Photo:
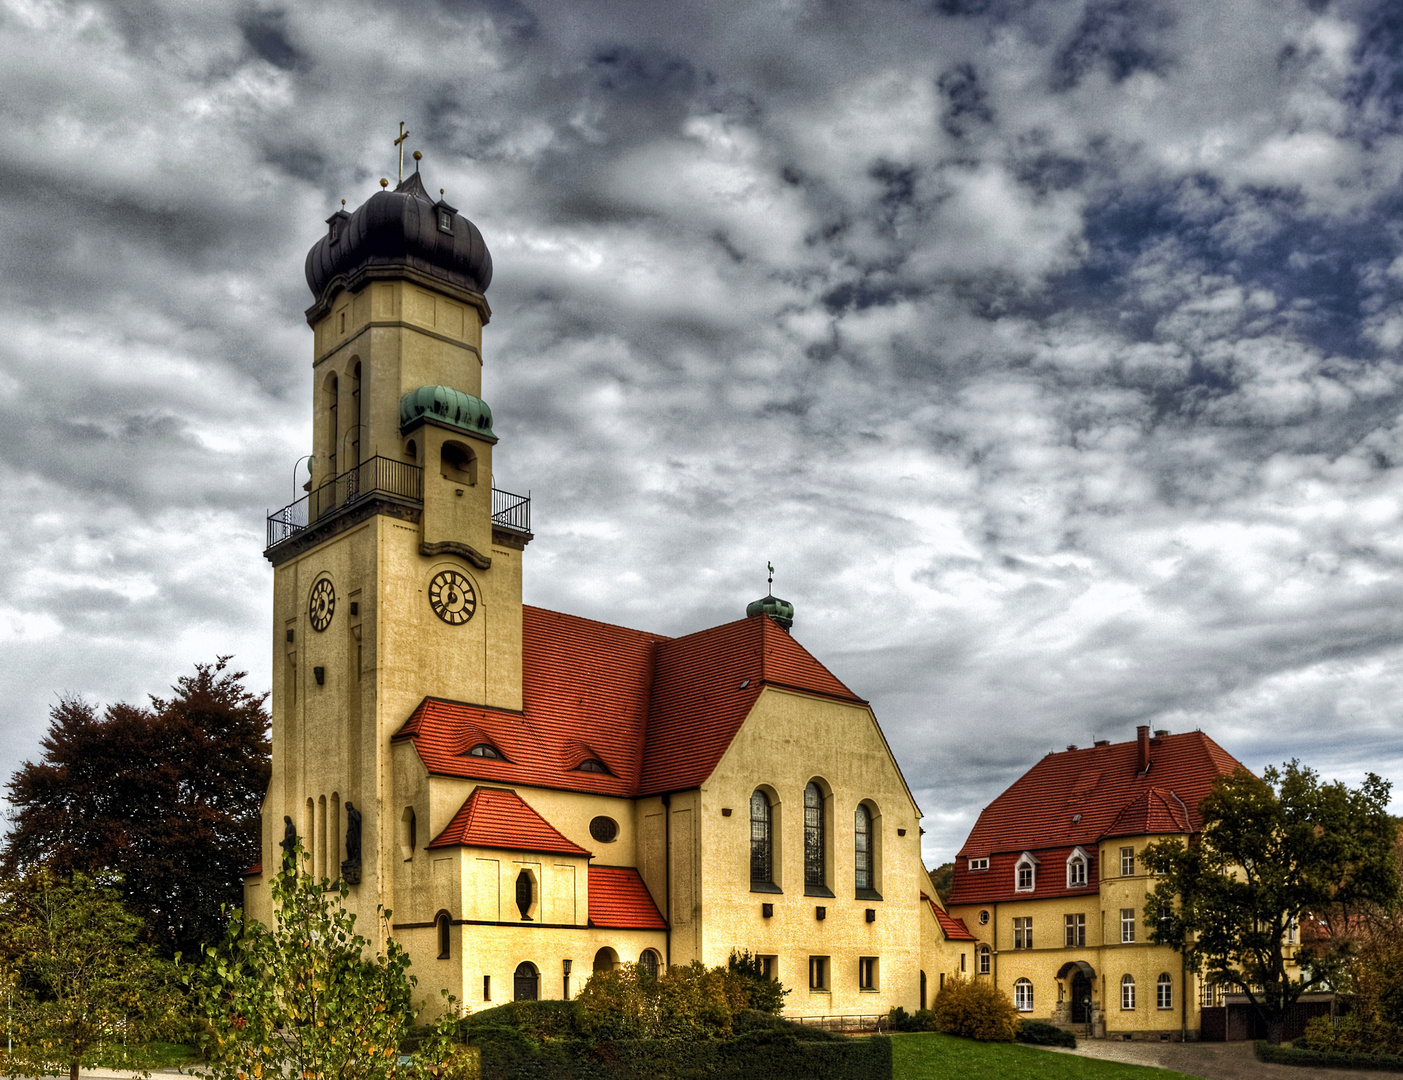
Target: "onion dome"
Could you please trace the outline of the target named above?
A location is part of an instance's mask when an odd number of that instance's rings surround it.
[[[497,441],[492,429],[492,417],[490,408],[482,399],[448,387],[427,384],[401,397],[399,407],[401,434],[425,422],[433,421],[462,430],[477,437]]]
[[[746,607],[746,617],[765,615],[772,618],[787,630],[793,625],[794,608],[793,604],[785,600],[777,598],[772,594],[752,602]]]
[[[328,231],[309,251],[305,265],[306,281],[316,301],[313,311],[325,304],[336,285],[351,285],[364,276],[385,276],[383,268],[406,268],[482,298],[492,279],[492,259],[478,227],[442,199],[435,202],[425,190],[417,170],[391,191],[383,190],[375,194],[351,214],[342,209],[327,219]]]

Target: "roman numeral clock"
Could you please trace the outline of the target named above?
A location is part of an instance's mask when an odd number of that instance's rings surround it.
[[[475,613],[477,600],[471,581],[464,575],[454,570],[444,570],[435,575],[430,583],[428,593],[431,608],[441,620],[452,625],[460,625],[470,620]]]

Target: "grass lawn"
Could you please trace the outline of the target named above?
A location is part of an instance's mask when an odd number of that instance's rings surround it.
[[[201,1062],[199,1051],[194,1047],[182,1044],[157,1041],[147,1044],[138,1056],[148,1067],[166,1069]],[[129,1069],[133,1067],[133,1062],[127,1058],[125,1046],[114,1044],[100,1055],[102,1068]]]
[[[893,1080],[1195,1080],[1180,1073],[1047,1051],[1016,1043],[982,1043],[934,1033],[893,1035]]]

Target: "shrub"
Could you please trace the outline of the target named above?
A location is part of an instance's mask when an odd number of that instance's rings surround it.
[[[948,980],[935,998],[932,1011],[936,1030],[981,1041],[1014,1041],[1020,1026],[1020,1019],[1007,995],[994,987],[989,980],[966,981],[957,976]]]
[[[776,979],[770,978],[765,974],[759,957],[751,954],[748,949],[737,953],[734,949],[729,956],[726,972],[727,980],[727,996],[733,1012],[748,1010],[777,1015],[782,1012],[785,996],[790,992]]]
[[[1395,1055],[1403,1054],[1403,1029],[1364,1013],[1352,1013],[1344,1017],[1332,1018],[1328,1016],[1315,1017],[1308,1022],[1303,1035],[1296,1044],[1311,1051]]]
[[[906,1013],[902,1006],[894,1006],[889,1013],[889,1021],[892,1032],[926,1032],[936,1030],[934,1015],[930,1009],[920,1009],[914,1015]]]
[[[1034,1045],[1075,1048],[1077,1044],[1073,1033],[1049,1023],[1033,1020],[1022,1020],[1017,1035],[1017,1041]]]
[[[1257,1059],[1263,1062],[1316,1068],[1349,1069],[1364,1069],[1378,1071],[1403,1072],[1403,1056],[1383,1055],[1334,1051],[1319,1051],[1301,1048],[1299,1039],[1295,1045],[1273,1045],[1263,1039],[1255,1042],[1255,1052]]]

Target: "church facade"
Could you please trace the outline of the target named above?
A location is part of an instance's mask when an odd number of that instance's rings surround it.
[[[474,1010],[516,998],[572,998],[592,972],[617,965],[724,964],[733,950],[750,950],[789,988],[787,1015],[869,1015],[924,1006],[936,983],[971,964],[975,937],[941,907],[920,860],[920,813],[868,703],[837,679],[792,636],[793,607],[769,595],[733,622],[673,638],[523,605],[521,584],[531,534],[530,501],[496,487],[492,457],[499,443],[481,387],[492,261],[479,230],[446,201],[429,196],[417,173],[354,210],[335,213],[306,259],[313,341],[313,441],[307,497],[269,516],[266,556],[274,566],[272,777],[263,808],[263,859],[245,878],[245,910],[265,923],[271,917],[267,878],[300,839],[311,875],[349,883],[351,905],[368,931],[383,906],[431,1003],[441,987]]]

